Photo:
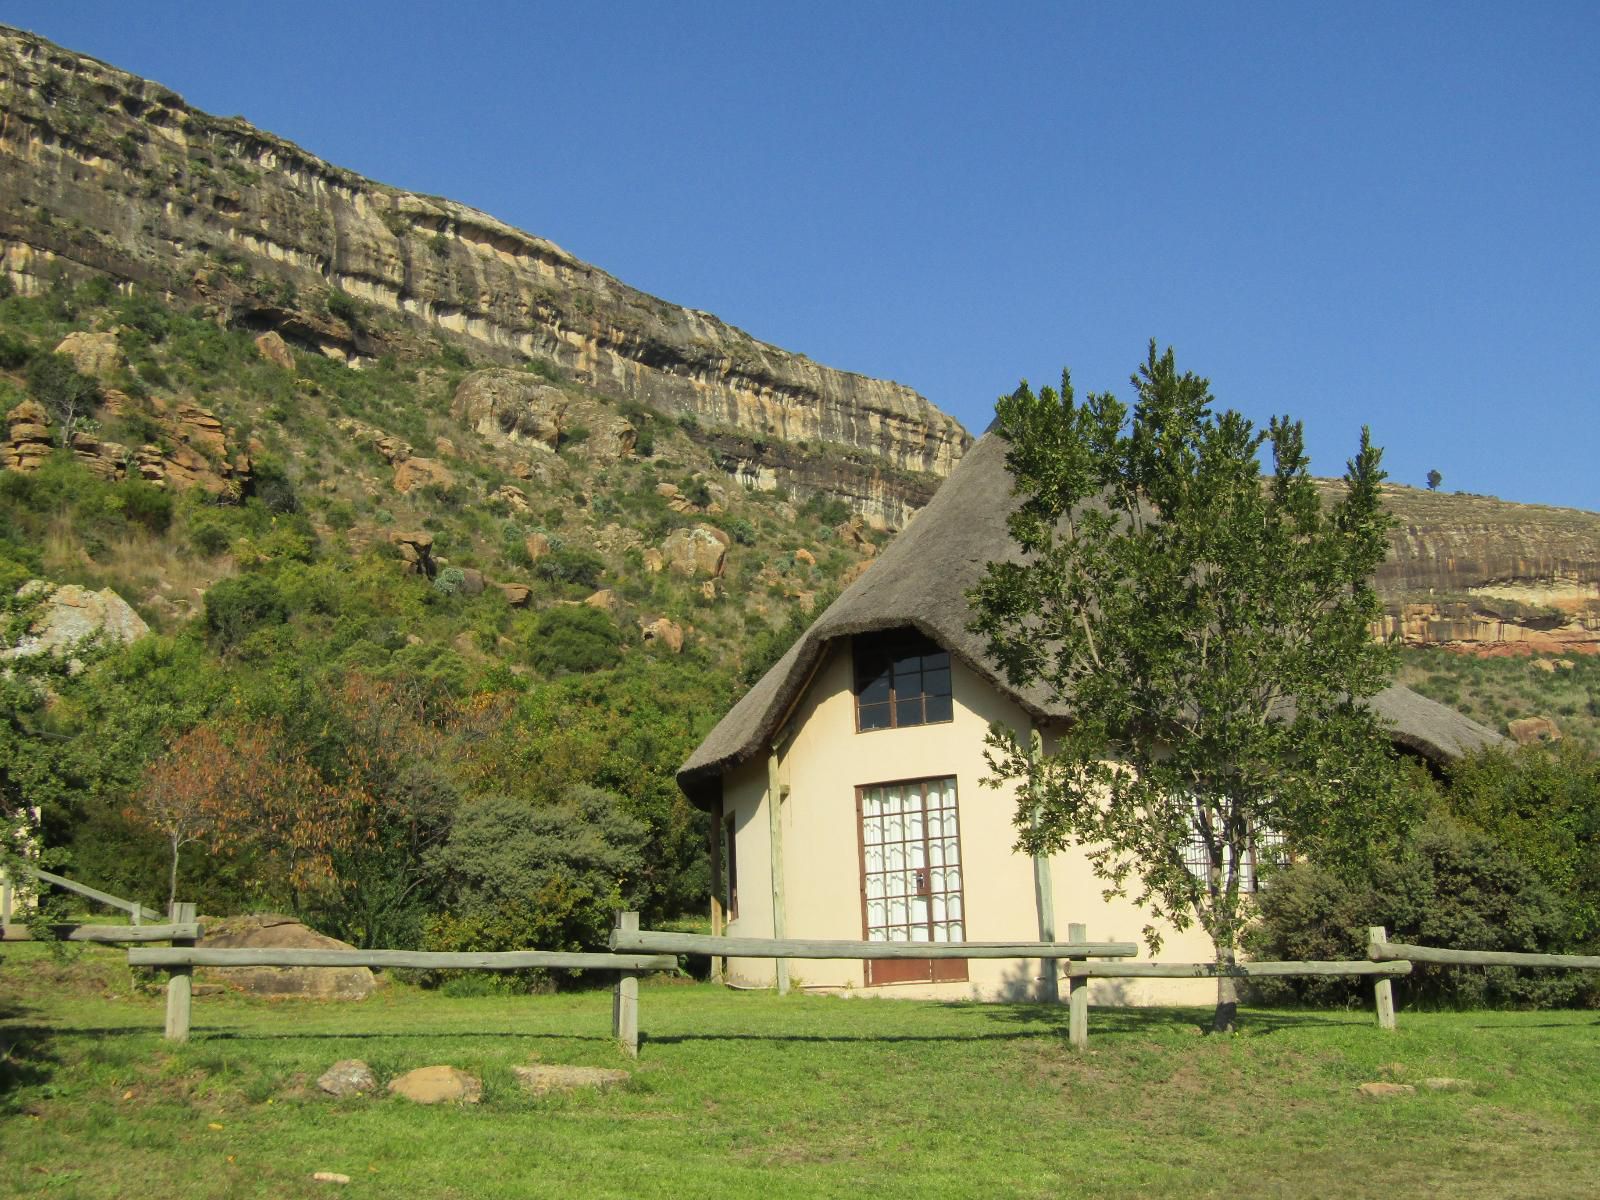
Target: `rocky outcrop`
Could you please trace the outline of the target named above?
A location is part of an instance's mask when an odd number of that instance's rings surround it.
[[[412,1070],[391,1080],[388,1086],[389,1093],[422,1104],[450,1103],[475,1104],[482,1099],[482,1083],[476,1076],[447,1065],[437,1065]]]
[[[107,383],[128,365],[114,332],[75,331],[67,334],[55,348],[55,352],[70,358],[79,373]]]
[[[25,472],[37,469],[52,452],[55,444],[47,411],[36,401],[24,400],[6,415],[7,437],[0,449],[0,467]]]
[[[906,386],[834,370],[755,339],[714,317],[640,293],[551,243],[463,205],[374,183],[238,119],[205,115],[165,88],[15,30],[0,29],[0,175],[8,181],[0,211],[0,267],[23,292],[39,289],[54,271],[103,274],[211,305],[229,321],[353,363],[391,351],[393,336],[363,314],[380,313],[428,333],[466,342],[503,361],[540,360],[579,386],[766,443],[829,443],[862,454],[863,462],[839,461],[836,494],[883,517],[920,504],[936,477],[947,474],[971,440],[960,425]],[[597,452],[614,453],[623,430],[591,428]],[[784,473],[756,457],[753,469]],[[783,484],[809,495],[804,479]]]

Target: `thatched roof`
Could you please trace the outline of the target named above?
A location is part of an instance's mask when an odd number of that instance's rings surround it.
[[[856,582],[822,613],[790,649],[725,716],[678,771],[679,784],[693,797],[709,781],[762,751],[832,641],[858,634],[912,626],[925,633],[1037,719],[1069,719],[1071,708],[1053,700],[1042,687],[1012,688],[985,655],[982,639],[968,631],[969,609],[965,593],[977,583],[987,563],[1000,558],[1021,559],[1005,523],[1016,505],[1003,437],[991,432],[974,444],[925,508]],[[1497,734],[1453,710],[1397,685],[1374,697],[1371,703],[1392,727],[1395,742],[1434,761],[1445,761],[1501,740]]]

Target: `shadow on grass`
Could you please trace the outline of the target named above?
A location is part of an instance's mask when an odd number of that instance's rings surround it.
[[[1197,1007],[1131,1007],[1091,1006],[1089,1012],[1090,1035],[1145,1034],[1187,1027],[1208,1034],[1211,1029],[1213,1009]],[[1244,1035],[1272,1034],[1280,1030],[1321,1027],[1344,1028],[1352,1023],[1350,1019],[1341,1019],[1324,1012],[1309,1011],[1263,1010],[1240,1008],[1237,1029]],[[984,1016],[993,1021],[1046,1026],[1052,1032],[1066,1036],[1069,1022],[1068,1007],[1063,1005],[1023,1004],[984,1006]]]
[[[20,1019],[38,1015],[35,1011],[12,1004],[0,1004],[0,1112],[11,1106],[13,1095],[18,1089],[46,1082],[59,1062],[51,1044],[54,1031],[47,1026],[21,1023]]]

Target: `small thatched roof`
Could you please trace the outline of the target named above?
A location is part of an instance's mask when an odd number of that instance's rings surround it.
[[[831,642],[852,635],[912,626],[926,634],[1036,718],[1047,721],[1071,718],[1071,708],[1053,700],[1042,687],[1013,689],[988,659],[981,639],[968,631],[969,608],[965,593],[978,582],[988,561],[1004,558],[1020,560],[1020,551],[1008,532],[1007,519],[1018,503],[1006,463],[1006,442],[991,432],[974,444],[925,508],[856,582],[822,613],[790,649],[725,716],[679,770],[678,779],[685,792],[694,797],[707,782],[762,751]],[[1395,742],[1437,762],[1501,741],[1499,735],[1451,709],[1396,684],[1370,701],[1393,728]]]

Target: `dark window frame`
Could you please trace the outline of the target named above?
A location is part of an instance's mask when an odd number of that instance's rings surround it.
[[[724,818],[722,847],[724,859],[722,884],[724,892],[724,919],[730,922],[738,918],[738,880],[735,819],[734,814],[729,813]]]
[[[953,665],[949,651],[917,630],[908,628],[879,634],[859,635],[852,639],[852,689],[857,733],[953,722]]]

